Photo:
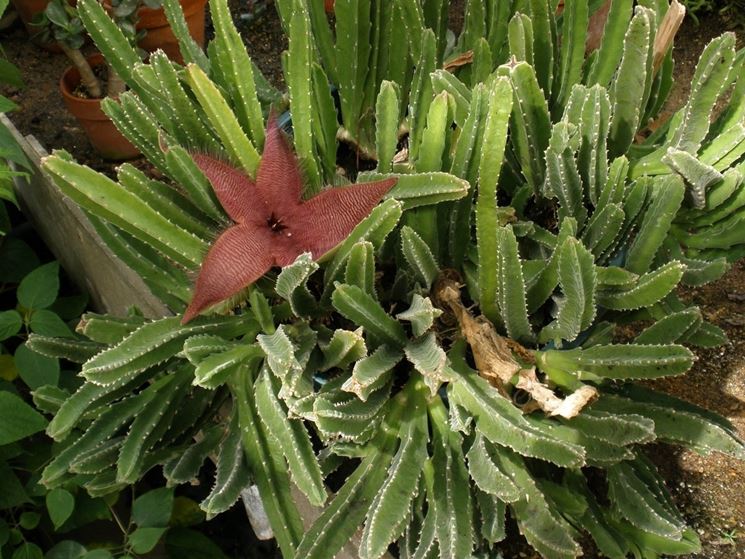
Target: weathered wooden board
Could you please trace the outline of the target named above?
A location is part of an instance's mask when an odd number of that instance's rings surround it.
[[[170,314],[168,308],[152,294],[140,277],[111,253],[99,236],[83,212],[57,189],[42,172],[39,166],[41,159],[48,154],[33,136],[23,136],[5,115],[0,114],[0,122],[7,127],[27,156],[34,168],[30,178],[15,178],[15,190],[23,211],[33,224],[36,230],[70,277],[81,289],[89,293],[93,307],[98,311],[124,315],[130,306],[136,305],[146,317],[155,318]]]

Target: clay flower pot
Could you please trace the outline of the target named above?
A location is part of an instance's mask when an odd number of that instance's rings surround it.
[[[63,52],[55,42],[43,42],[33,36],[38,34],[40,29],[31,23],[36,15],[44,12],[50,0],[11,0],[18,14],[26,29],[28,34],[36,44],[48,51],[58,53]],[[67,0],[71,5],[75,5],[77,0]]]
[[[60,81],[60,88],[66,108],[75,116],[88,137],[95,151],[105,158],[111,160],[121,160],[130,159],[139,155],[139,151],[118,131],[113,123],[101,108],[101,99],[91,99],[78,97],[73,93],[80,84],[80,74],[77,68],[69,67],[64,73]],[[93,68],[105,63],[102,54],[97,54],[86,59]]]
[[[44,11],[50,0],[12,0],[12,2],[29,35],[35,35],[39,30],[35,27],[30,24],[35,15]]]
[[[169,58],[180,63],[183,62],[179,49],[177,40],[168,23],[163,9],[152,9],[144,7],[139,10],[139,21],[137,25],[137,30],[146,30],[147,34],[139,43],[140,48],[150,52],[160,49],[164,51]],[[205,7],[207,0],[180,0],[190,34],[201,48],[204,44],[205,22]]]

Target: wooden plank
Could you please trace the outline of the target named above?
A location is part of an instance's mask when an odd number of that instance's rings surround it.
[[[33,166],[33,172],[28,179],[20,177],[15,179],[15,191],[24,213],[75,284],[90,295],[91,303],[95,310],[121,316],[126,314],[128,307],[135,306],[147,317],[156,319],[173,313],[152,293],[142,279],[113,254],[98,235],[83,211],[61,193],[41,171],[40,160],[49,154],[32,135],[23,136],[5,115],[0,114],[0,123],[8,129],[21,147]]]

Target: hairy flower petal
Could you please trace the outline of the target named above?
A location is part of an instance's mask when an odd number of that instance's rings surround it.
[[[257,173],[257,191],[262,200],[271,207],[278,211],[291,210],[298,207],[301,201],[302,183],[298,160],[292,151],[283,133],[277,125],[276,119],[272,116],[268,122],[265,143],[261,161]]]
[[[257,194],[256,184],[244,173],[225,162],[206,154],[192,153],[192,157],[196,164],[209,180],[218,199],[228,215],[234,221],[240,223],[247,221],[256,221],[265,220],[269,214],[269,210]]]
[[[181,323],[186,323],[203,310],[232,296],[258,279],[271,268],[274,263],[272,248],[275,235],[267,228],[248,224],[232,226],[220,235],[207,254],[196,282],[194,297],[185,312]]]
[[[299,211],[288,217],[289,226],[295,241],[301,248],[300,253],[306,251],[311,252],[315,260],[340,243],[349,235],[356,225],[368,215],[381,199],[395,184],[398,179],[392,178],[376,182],[355,184],[351,186],[330,188],[303,203]]]
[[[219,199],[229,216],[237,223],[222,233],[206,256],[195,286],[193,298],[184,315],[182,323],[186,323],[203,310],[234,295],[258,279],[273,266],[288,266],[303,252],[310,252],[316,259],[343,241],[359,222],[363,220],[396,182],[395,178],[343,187],[328,189],[307,201],[301,200],[302,180],[298,161],[272,115],[268,124],[265,144],[255,183],[242,172],[219,160],[202,154],[194,154],[194,160],[210,181]]]

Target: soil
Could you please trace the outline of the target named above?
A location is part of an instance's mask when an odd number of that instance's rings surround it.
[[[745,464],[719,454],[703,456],[674,447],[658,444],[649,449],[651,457],[661,469],[674,498],[691,524],[700,534],[704,551],[688,559],[745,559]],[[680,290],[684,298],[700,306],[706,318],[724,329],[731,342],[724,347],[708,350],[696,350],[699,360],[687,375],[655,382],[656,388],[717,412],[729,419],[745,438],[745,262],[739,262],[720,280],[701,288]],[[32,134],[48,149],[64,149],[70,151],[76,159],[110,175],[115,167],[93,153],[84,134],[75,121],[64,109],[57,81],[67,63],[65,56],[41,50],[29,41],[22,27],[18,25],[0,35],[6,57],[21,68],[27,87],[21,91],[4,89],[3,93],[19,104],[20,109],[9,116],[24,134]],[[270,81],[279,87],[283,86],[280,55],[287,45],[273,7],[264,0],[231,0],[231,6],[243,38],[253,59]],[[677,38],[675,48],[675,85],[665,111],[671,112],[684,103],[689,93],[691,79],[700,52],[711,39],[726,30],[727,22],[716,15],[701,16],[699,25],[686,18]],[[537,555],[517,538],[512,538],[502,550],[507,558],[537,559]],[[584,557],[599,557],[589,545]],[[745,32],[738,33],[738,46],[743,47]],[[460,27],[461,21],[451,20],[452,27]],[[87,55],[94,50],[90,44],[84,50]]]

